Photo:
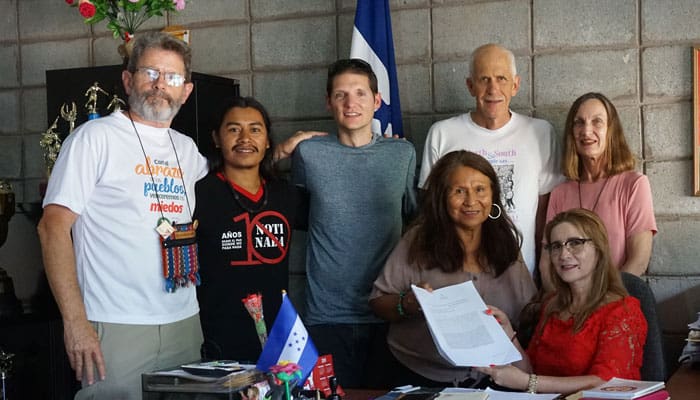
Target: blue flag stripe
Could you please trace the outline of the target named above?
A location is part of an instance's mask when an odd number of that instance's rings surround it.
[[[285,292],[282,304],[256,366],[259,371],[268,372],[271,367],[282,361],[287,361],[296,363],[301,367],[303,377],[297,385],[302,385],[311,373],[318,358],[318,353],[295,309]]]
[[[380,126],[376,128],[377,133],[403,136],[403,128],[394,53],[390,11],[388,0],[358,0],[351,46],[351,58],[362,58],[371,65],[379,81],[379,88],[382,98],[382,104],[380,108],[375,114],[375,120],[373,124],[373,131],[375,131],[375,123]]]

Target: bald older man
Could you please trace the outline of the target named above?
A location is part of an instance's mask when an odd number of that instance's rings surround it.
[[[507,212],[523,235],[522,254],[530,273],[534,271],[536,263],[536,243],[540,242],[549,193],[563,178],[560,172],[560,152],[557,138],[550,123],[513,112],[510,108],[511,99],[516,95],[520,87],[520,78],[517,74],[514,55],[507,48],[494,44],[487,44],[477,48],[471,55],[470,74],[466,81],[466,86],[476,102],[476,109],[468,113],[437,122],[430,128],[425,145],[418,186],[423,188],[432,167],[441,156],[455,150],[468,150],[478,153],[490,161],[499,175],[505,209],[500,211],[495,205],[490,214],[493,219]]]

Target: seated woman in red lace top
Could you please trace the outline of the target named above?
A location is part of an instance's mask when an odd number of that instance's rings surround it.
[[[600,219],[592,212],[582,209],[574,209],[559,214],[546,225],[545,234],[551,262],[550,277],[556,290],[545,302],[533,337],[526,352],[515,342],[524,359],[511,365],[478,369],[490,375],[497,385],[536,392],[569,394],[601,384],[613,377],[639,379],[643,348],[646,339],[647,325],[637,299],[628,295],[622,283],[618,270],[612,265],[606,230]],[[508,335],[514,335],[513,329],[504,313],[493,307],[489,307]]]

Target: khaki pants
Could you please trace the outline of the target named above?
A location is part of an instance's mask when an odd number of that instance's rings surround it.
[[[103,323],[99,322],[93,323],[100,340],[106,368],[106,379],[82,388],[75,396],[75,400],[97,399],[140,400],[142,396],[141,373],[177,366],[200,359],[200,349],[203,339],[199,316],[198,314],[184,320],[164,325],[134,325]]]

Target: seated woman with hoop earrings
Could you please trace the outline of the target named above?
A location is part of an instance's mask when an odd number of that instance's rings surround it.
[[[488,161],[474,152],[456,151],[445,155],[434,165],[426,183],[426,191],[418,217],[388,258],[384,268],[374,283],[369,303],[376,314],[390,323],[387,341],[396,362],[390,369],[395,375],[393,383],[435,387],[445,386],[480,387],[483,375],[468,367],[455,367],[441,357],[435,346],[424,317],[411,288],[412,284],[428,289],[435,289],[468,281],[472,281],[485,302],[496,306],[505,312],[511,321],[516,321],[521,310],[537,290],[520,254],[521,236],[508,216],[502,210],[500,185],[495,171]]]

